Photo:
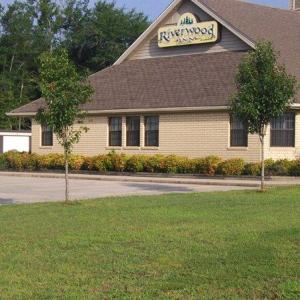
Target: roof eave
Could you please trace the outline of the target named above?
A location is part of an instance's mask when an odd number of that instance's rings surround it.
[[[230,109],[230,105],[226,106],[212,106],[190,107],[178,107],[156,108],[148,108],[126,109],[122,109],[100,110],[86,110],[87,114],[92,115],[98,115],[121,114],[144,113],[163,113],[190,112],[221,111],[226,111]],[[11,112],[6,114],[7,116],[14,117],[35,117],[37,113],[35,112]],[[290,108],[294,110],[300,110],[300,103],[295,103],[290,105]]]
[[[5,114],[8,116],[11,117],[33,117],[38,113],[34,112],[10,112]]]

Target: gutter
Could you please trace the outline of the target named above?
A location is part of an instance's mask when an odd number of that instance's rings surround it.
[[[97,115],[118,114],[123,114],[146,113],[166,113],[195,112],[199,112],[222,111],[226,111],[230,109],[230,106],[204,106],[200,107],[184,107],[162,108],[157,108],[135,109],[124,109],[102,110],[87,110],[87,115]],[[7,116],[14,117],[34,117],[36,114],[36,112],[31,112],[15,113],[11,112],[6,114]],[[290,108],[296,110],[300,110],[300,103],[291,104]]]
[[[229,106],[204,106],[202,107],[182,107],[166,108],[162,108],[130,109],[124,109],[102,110],[86,110],[87,114],[91,115],[95,115],[95,114],[99,115],[112,114],[118,114],[147,113],[154,113],[159,112],[163,113],[174,112],[185,112],[206,111],[224,111],[229,109]],[[6,113],[7,116],[14,117],[33,117],[38,113],[34,112],[23,112],[17,113],[9,112],[11,113]]]

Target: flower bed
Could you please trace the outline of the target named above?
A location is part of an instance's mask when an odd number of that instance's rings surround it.
[[[203,158],[190,158],[172,155],[165,156],[163,155],[128,155],[112,152],[105,155],[100,155],[92,157],[87,157],[80,155],[72,155],[70,158],[70,170],[77,171],[97,171],[102,173],[109,172],[130,172],[135,173],[140,172],[155,173],[192,174],[211,176],[217,175],[230,176],[238,176],[242,175],[255,176],[259,176],[261,171],[260,163],[245,163],[245,161],[239,158],[235,159],[223,160],[216,156],[210,156]],[[53,170],[64,170],[64,159],[62,154],[53,154],[43,155],[23,153],[12,151],[4,154],[0,154],[0,170],[15,170],[19,171],[26,170],[32,171]],[[266,160],[266,175],[273,176],[300,176],[300,160],[280,160],[276,161],[272,160]]]

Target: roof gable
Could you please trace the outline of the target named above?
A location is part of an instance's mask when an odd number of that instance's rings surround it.
[[[222,31],[224,28],[226,37],[231,33],[231,44],[235,43],[239,44],[237,49],[226,49],[226,45],[224,46],[222,51],[230,50],[244,50],[254,46],[254,43],[234,28],[231,28],[230,24],[227,24],[225,20],[215,14],[207,7],[202,5],[196,0],[174,0],[171,4],[150,26],[122,56],[116,61],[115,65],[119,64],[129,59],[132,59],[132,57],[147,40],[153,40],[155,44],[157,35],[158,28],[166,25],[167,24],[172,24],[177,23],[180,15],[186,12],[194,12],[202,21],[211,20],[215,20],[222,26]],[[203,52],[215,52],[215,51],[208,51],[213,45],[194,45],[185,47],[184,51],[179,52],[183,47],[176,47],[177,49],[172,49],[166,52],[166,49],[160,50],[160,54],[158,56],[171,56],[177,54],[171,54],[178,52],[177,56],[183,53],[188,54],[197,54]],[[222,49],[216,49],[216,52],[221,51]],[[148,57],[157,57],[154,54]]]
[[[208,7],[217,15],[221,15],[232,27],[241,31],[246,37],[255,42],[262,40],[268,40],[272,42],[275,48],[280,54],[280,61],[285,64],[289,72],[296,76],[300,82],[300,36],[297,29],[300,28],[300,14],[296,11],[287,10],[252,4],[246,2],[233,0],[194,0]]]

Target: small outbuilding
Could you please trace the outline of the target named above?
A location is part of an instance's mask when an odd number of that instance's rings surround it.
[[[32,137],[31,131],[12,131],[0,130],[0,154],[10,151],[15,150],[21,152],[31,152],[31,135]]]

